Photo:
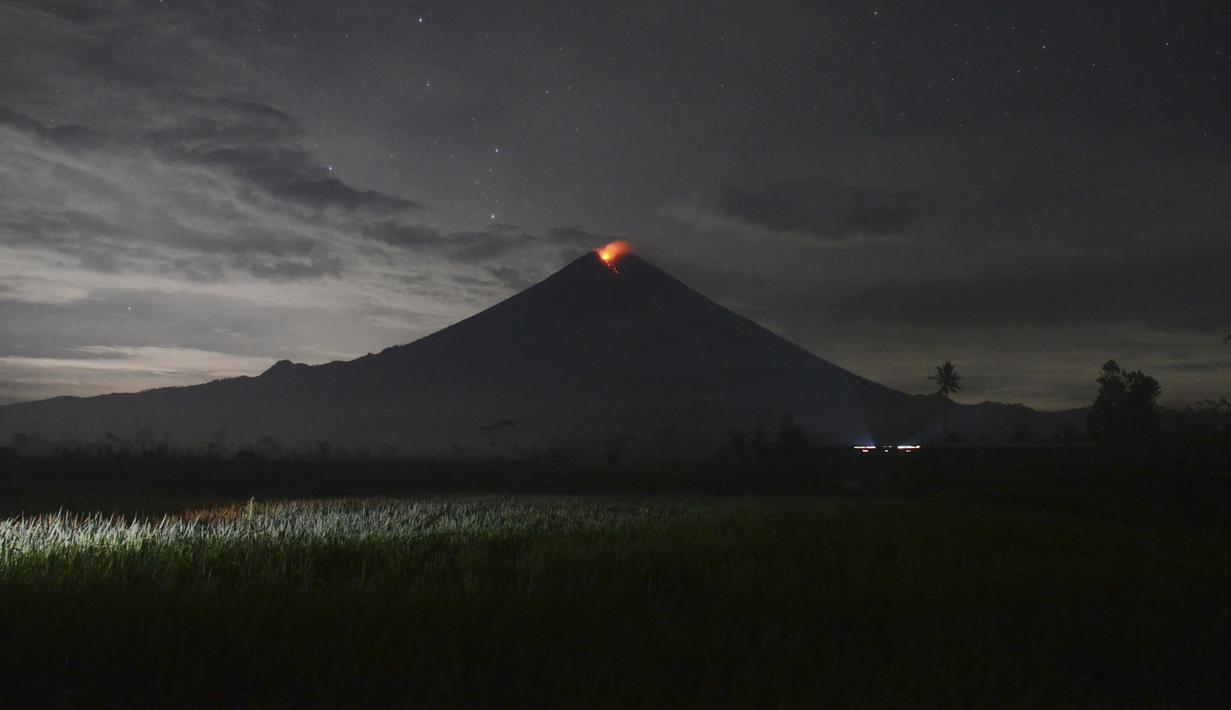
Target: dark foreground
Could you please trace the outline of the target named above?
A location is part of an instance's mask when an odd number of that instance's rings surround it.
[[[426,495],[391,498],[182,504],[173,514],[102,516],[80,513],[9,518],[0,523],[0,695],[7,705],[395,705],[420,707],[559,705],[586,707],[675,706],[1211,707],[1231,704],[1231,521],[1226,520],[1227,479],[1217,474],[1178,476],[1110,469],[1097,472],[1006,470],[994,481],[976,467],[930,470],[885,459],[860,479],[790,467],[767,466],[759,486],[798,489],[786,494]]]

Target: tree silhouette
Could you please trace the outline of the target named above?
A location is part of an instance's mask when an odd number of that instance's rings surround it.
[[[1115,360],[1109,360],[1103,365],[1098,379],[1099,391],[1095,401],[1087,417],[1087,430],[1099,443],[1125,445],[1148,445],[1156,441],[1160,432],[1160,425],[1156,402],[1162,391],[1158,381],[1139,371],[1128,371],[1121,368]]]
[[[787,457],[800,455],[808,450],[811,442],[790,413],[785,413],[782,418],[777,439],[777,450],[779,454]]]
[[[937,391],[944,399],[944,426],[945,440],[949,439],[949,411],[950,395],[962,390],[962,376],[957,374],[955,366],[950,361],[946,361],[941,365],[937,366],[934,373],[927,378],[939,386]]]
[[[764,425],[758,424],[754,432],[751,443],[751,450],[753,455],[758,458],[764,458],[770,455],[772,451],[772,445],[769,439],[767,431]]]

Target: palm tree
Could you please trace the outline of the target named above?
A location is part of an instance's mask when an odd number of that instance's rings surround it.
[[[956,373],[956,368],[951,362],[946,361],[941,365],[936,367],[935,373],[927,378],[938,385],[938,393],[944,397],[944,409],[945,423],[944,427],[945,439],[949,439],[949,409],[950,395],[962,390],[961,381],[963,377]]]

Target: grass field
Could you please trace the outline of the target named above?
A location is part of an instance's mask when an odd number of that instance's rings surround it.
[[[0,522],[0,686],[6,705],[170,704],[175,705],[509,705],[750,707],[851,706],[1212,706],[1229,704],[1231,550],[1223,523],[1140,520],[943,498],[907,501],[664,497],[441,497],[300,501],[197,509],[158,519],[52,516],[13,518]]]

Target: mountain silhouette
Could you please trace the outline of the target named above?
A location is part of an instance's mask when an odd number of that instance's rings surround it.
[[[65,397],[0,407],[0,436],[36,432],[52,439],[68,435],[81,440],[133,437],[141,429],[185,446],[225,440],[235,444],[270,436],[286,447],[302,449],[320,442],[378,450],[391,446],[405,453],[434,454],[448,451],[530,453],[549,447],[590,447],[614,440],[661,443],[698,451],[716,448],[725,431],[765,426],[772,431],[788,412],[812,439],[830,445],[915,440],[937,435],[943,403],[937,398],[906,395],[844,370],[710,300],[634,254],[626,254],[609,263],[592,251],[535,285],[471,317],[421,339],[354,360],[311,366],[280,361],[258,377],[238,377],[199,385],[86,398]],[[1002,438],[1025,417],[1047,436],[1060,419],[1022,407],[989,404],[953,407],[950,416],[954,431]]]

